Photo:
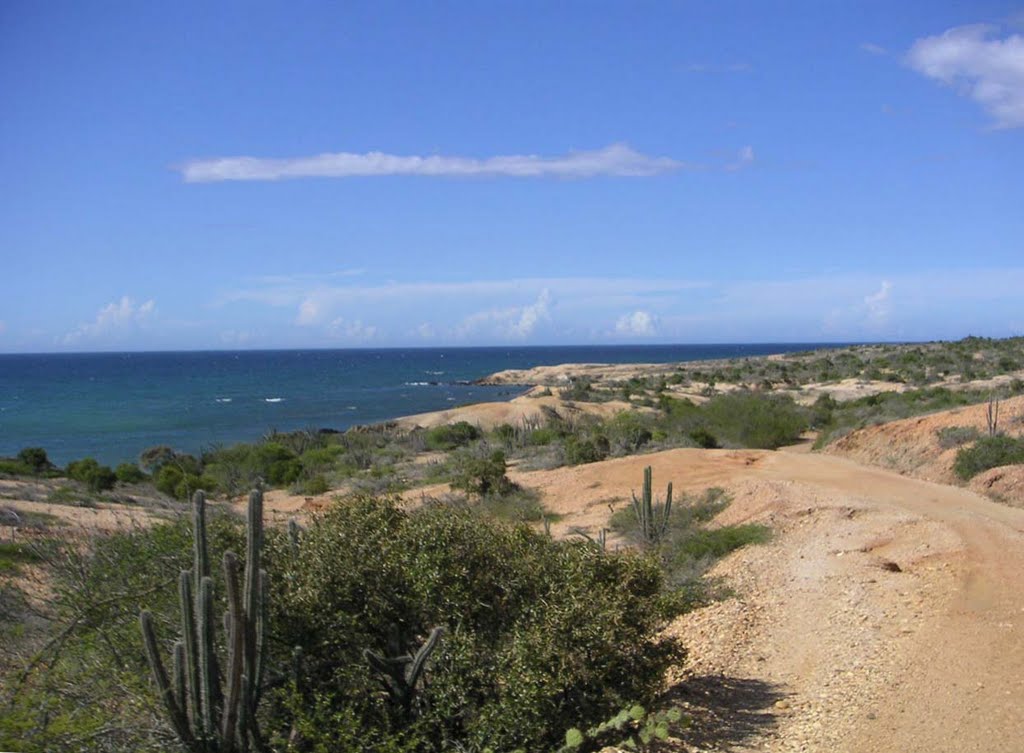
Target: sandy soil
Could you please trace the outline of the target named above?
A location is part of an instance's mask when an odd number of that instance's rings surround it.
[[[952,427],[972,427],[983,435],[987,432],[986,413],[987,403],[892,422],[855,431],[829,445],[825,452],[854,459],[861,463],[890,469],[905,475],[950,484],[960,484],[952,469],[958,447],[943,449],[939,442],[939,431]],[[1011,468],[993,469],[971,480],[970,487],[976,491],[986,493],[1008,504],[1024,507],[1024,468],[1016,466]],[[1001,400],[999,407],[999,429],[1012,437],[1024,435],[1024,396]]]
[[[997,503],[966,488],[944,484],[947,458],[936,452],[935,433],[941,426],[984,424],[984,406],[867,429],[833,454],[782,451],[680,449],[568,468],[509,474],[520,484],[538,490],[546,507],[563,517],[554,525],[554,534],[596,533],[640,484],[643,466],[652,465],[657,495],[672,481],[678,494],[722,485],[735,500],[717,519],[718,524],[763,521],[775,531],[771,543],[745,548],[722,561],[714,571],[737,595],[680,618],[670,628],[689,646],[690,658],[671,678],[669,697],[686,708],[695,721],[677,750],[911,752],[1024,750],[1024,566],[1024,510]],[[100,525],[139,512],[55,506],[13,498],[15,490],[5,489],[0,504],[73,518],[78,526]],[[268,516],[277,522],[317,507],[327,499],[296,497],[274,491],[267,495]],[[990,470],[978,484],[1024,487],[1024,468]],[[1018,425],[1024,398],[1003,403],[1002,421]],[[439,493],[442,487],[410,493]]]
[[[671,479],[678,489],[696,491],[712,485],[726,486],[736,498],[718,522],[764,521],[777,532],[772,543],[739,551],[715,570],[739,595],[681,618],[672,628],[690,646],[691,660],[680,672],[671,694],[696,717],[688,750],[846,751],[1024,751],[1024,718],[1017,712],[1024,695],[1024,644],[1018,634],[1024,624],[1024,512],[996,504],[969,491],[910,478],[829,455],[751,451],[676,450],[573,468],[524,474],[517,480],[543,491],[545,504],[567,516],[558,526],[597,529],[640,481],[643,465],[652,464],[656,490]]]
[[[575,402],[563,400],[556,389],[554,394],[544,394],[552,391],[542,387],[535,387],[526,394],[505,402],[486,402],[457,407],[446,410],[417,414],[397,419],[395,423],[401,428],[410,429],[417,427],[428,428],[460,421],[465,421],[488,431],[499,424],[507,423],[516,426],[533,421],[544,423],[545,409],[555,410],[562,416],[568,418],[584,414],[607,418],[627,409],[637,409],[627,402],[615,400],[604,402]]]

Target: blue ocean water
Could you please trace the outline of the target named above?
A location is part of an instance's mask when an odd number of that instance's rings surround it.
[[[503,369],[576,362],[612,363],[669,362],[761,355],[822,347],[828,344],[761,344],[753,345],[692,345],[271,351],[0,355],[0,456],[12,455],[25,446],[43,446],[58,465],[89,455],[109,464],[135,460],[142,449],[161,443],[193,454],[210,445],[255,440],[272,428],[282,431],[311,428],[342,428],[474,402],[510,399],[523,391],[517,388],[480,386],[468,383]]]

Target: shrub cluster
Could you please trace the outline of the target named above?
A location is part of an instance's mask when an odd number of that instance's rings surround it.
[[[971,447],[965,447],[958,451],[954,463],[953,470],[961,479],[968,480],[988,469],[1001,466],[1024,463],[1024,439],[1001,435],[981,437]]]
[[[274,555],[275,577],[289,586],[274,592],[273,623],[278,643],[306,647],[307,664],[303,680],[277,711],[291,709],[298,729],[312,749],[339,750],[391,749],[434,751],[458,749],[539,750],[555,748],[565,730],[576,724],[596,723],[630,702],[649,700],[659,688],[665,669],[681,655],[673,640],[654,636],[673,614],[673,602],[663,594],[662,574],[655,560],[636,554],[605,554],[587,542],[560,543],[524,528],[493,523],[466,509],[430,505],[410,513],[391,502],[360,497],[338,505],[311,524],[295,551],[283,540]],[[436,624],[449,627],[430,663],[419,713],[411,720],[390,703],[361,653],[368,648],[388,655],[415,647]]]

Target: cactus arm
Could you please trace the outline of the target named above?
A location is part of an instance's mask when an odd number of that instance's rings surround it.
[[[200,675],[200,689],[202,712],[202,729],[205,737],[214,737],[219,722],[217,710],[219,706],[220,692],[217,662],[216,658],[213,609],[213,586],[211,577],[207,576],[202,579],[200,587],[200,605],[198,631]]]
[[[663,514],[661,526],[661,534],[663,535],[667,533],[672,506],[673,492],[673,487],[672,482],[669,482],[667,488],[666,500],[663,509]]]
[[[259,663],[258,626],[263,610],[263,598],[264,592],[261,586],[261,564],[260,560],[263,536],[263,496],[261,491],[255,490],[250,493],[248,511],[245,573],[244,612],[245,616],[244,657],[243,673],[246,677],[245,701],[255,700],[258,675],[257,663]]]
[[[234,737],[238,720],[239,703],[242,689],[243,669],[244,660],[245,620],[238,578],[238,567],[237,556],[232,552],[225,552],[223,564],[228,603],[228,610],[226,618],[230,625],[228,648],[228,666],[226,679],[227,691],[225,697],[221,727],[221,753],[230,753],[234,748]]]
[[[427,660],[436,648],[441,638],[445,631],[444,627],[438,626],[433,629],[424,643],[416,653],[411,663],[406,667],[405,674],[405,679],[410,691],[414,691],[417,683],[423,671]]]
[[[140,624],[148,661],[156,683],[168,712],[172,726],[186,747],[191,751],[197,751],[196,741],[192,734],[183,711],[177,703],[165,669],[159,655],[153,624],[152,614],[147,610],[143,610],[140,614]]]
[[[176,705],[181,711],[186,720],[186,725],[188,720],[187,707],[187,683],[186,678],[187,664],[185,654],[185,647],[183,642],[179,640],[175,642],[173,649],[173,660],[172,669],[174,680],[174,696]]]
[[[261,593],[260,610],[256,617],[256,660],[253,705],[254,709],[258,705],[262,695],[263,679],[266,665],[264,651],[266,643],[266,629],[269,619],[268,611],[269,591],[269,576],[266,570],[260,570],[260,589]]]
[[[193,543],[195,564],[194,569],[195,578],[200,582],[202,578],[210,575],[210,570],[208,557],[207,538],[205,512],[205,493],[200,490],[193,495]]]
[[[181,572],[179,580],[179,598],[181,605],[182,631],[184,656],[188,682],[189,701],[191,708],[191,717],[194,725],[200,730],[202,714],[201,702],[200,659],[198,653],[198,643],[194,604],[194,596],[192,592],[192,571],[186,570]]]

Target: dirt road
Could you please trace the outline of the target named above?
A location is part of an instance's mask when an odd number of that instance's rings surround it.
[[[690,750],[860,751],[1023,751],[1024,739],[1024,510],[1003,507],[967,490],[909,478],[833,456],[777,452],[676,450],[663,453],[518,476],[521,482],[544,491],[545,504],[566,515],[560,526],[599,527],[611,508],[625,503],[631,487],[639,486],[643,465],[652,464],[656,491],[671,479],[678,488],[695,490],[714,485],[726,486],[736,499],[722,515],[722,522],[765,521],[777,532],[772,544],[740,550],[717,568],[738,596],[686,616],[673,626],[691,648],[691,658],[675,692],[696,717]]]

